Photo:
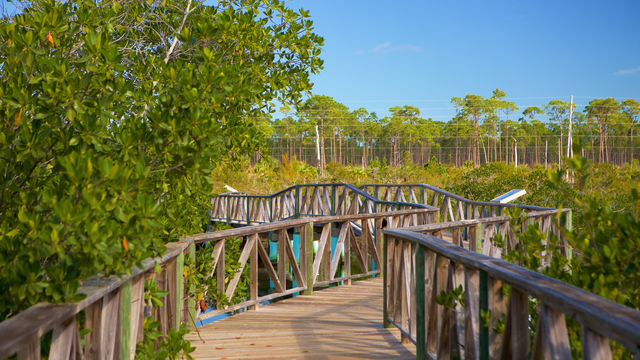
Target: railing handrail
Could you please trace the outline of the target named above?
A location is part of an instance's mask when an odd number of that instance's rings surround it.
[[[43,302],[34,305],[22,312],[6,320],[0,322],[0,360],[12,355],[29,340],[35,337],[40,337],[68,318],[75,315],[114,290],[120,287],[126,282],[143,273],[153,270],[156,262],[164,264],[177,257],[191,245],[191,240],[185,239],[179,243],[167,243],[167,250],[162,257],[145,259],[142,263],[144,267],[140,268],[134,266],[130,275],[124,274],[120,276],[113,275],[107,278],[92,278],[85,280],[79,288],[77,293],[86,294],[86,298],[76,303],[64,303],[58,304]]]
[[[309,223],[320,224],[325,224],[330,222],[349,221],[353,221],[367,219],[375,219],[393,216],[409,215],[436,212],[436,208],[414,209],[398,210],[386,212],[326,216],[306,217],[298,219],[277,221],[272,223],[268,223],[246,226],[238,228],[223,230],[210,233],[204,233],[188,237],[195,243],[206,242],[235,237],[246,236],[258,233],[262,233],[280,230],[294,227],[303,226]]]
[[[428,209],[412,209],[373,213],[300,218],[219,231],[214,233],[205,233],[183,237],[180,242],[167,244],[167,252],[160,258],[148,258],[142,262],[143,268],[133,267],[130,275],[123,274],[119,277],[115,275],[108,278],[92,278],[85,280],[79,288],[78,293],[87,294],[86,298],[76,303],[55,304],[49,303],[39,303],[8,319],[0,322],[0,359],[8,357],[20,350],[26,343],[35,338],[39,338],[67,319],[77,314],[135,277],[153,270],[156,262],[163,264],[172,261],[194,244],[238,237],[243,237],[273,231],[304,226],[310,224],[325,224],[333,222],[347,222],[368,219],[376,219],[392,216],[403,216],[430,213],[438,210],[434,208]],[[267,296],[257,300],[261,301],[272,300],[288,295],[293,292],[299,292],[304,290],[309,286],[299,286],[284,293]],[[362,275],[380,274],[379,269]],[[241,307],[250,306],[248,302]]]
[[[423,204],[404,202],[400,202],[381,200],[376,198],[359,188],[347,183],[327,183],[325,184],[296,184],[269,195],[257,195],[237,194],[229,193],[219,194],[215,197],[254,198],[273,198],[292,190],[295,190],[296,188],[311,187],[339,186],[343,186],[348,189],[370,201],[376,204],[389,205],[414,206],[420,208],[432,208],[431,206]]]
[[[630,349],[636,350],[640,349],[640,312],[611,301],[587,291],[508,262],[471,251],[433,236],[402,230],[382,230],[388,236],[420,245],[456,263],[472,269],[484,271],[491,277],[510,285],[523,293],[539,299],[553,308],[575,319],[583,325],[617,342]]]
[[[486,225],[510,221],[513,217],[505,216],[496,216],[490,217],[476,219],[463,220],[447,222],[442,222],[406,227],[398,229],[414,232],[428,232],[442,230],[447,230],[467,227],[475,225]],[[555,215],[559,213],[570,213],[572,209],[564,208],[566,209],[538,211],[530,212],[524,215],[528,218],[532,218],[551,215]]]
[[[542,207],[529,205],[511,204],[500,203],[494,202],[487,202],[475,201],[467,199],[463,197],[431,185],[418,183],[416,184],[365,184],[358,187],[364,191],[368,187],[375,186],[398,187],[422,187],[433,191],[446,196],[452,199],[463,202],[469,204],[483,206],[493,206],[515,208],[521,208],[529,210],[536,210],[540,211],[547,210],[553,210],[553,208]]]

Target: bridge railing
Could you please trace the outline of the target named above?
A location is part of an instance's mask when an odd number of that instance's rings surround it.
[[[343,282],[348,284],[354,279],[380,274],[381,270],[381,235],[383,219],[387,220],[390,227],[406,224],[425,224],[436,210],[432,209],[409,209],[399,211],[304,218],[250,226],[197,235],[189,238],[196,244],[206,244],[212,249],[213,269],[208,276],[217,278],[216,288],[207,289],[211,298],[215,294],[224,294],[226,299],[231,299],[237,291],[237,286],[246,264],[250,264],[249,282],[250,286],[249,297],[231,306],[213,304],[217,309],[205,313],[199,312],[194,316],[198,322],[230,311],[248,307],[256,309],[261,303],[299,292],[310,295],[315,287]],[[232,238],[246,238],[241,250],[236,273],[229,277],[229,281],[225,283],[225,242]],[[273,293],[258,295],[258,275],[259,263],[266,272],[273,287]],[[272,265],[266,244],[270,233],[277,239],[277,268]],[[291,241],[291,234],[297,234],[300,238],[299,255],[295,254]],[[318,228],[317,248],[314,254],[314,227]],[[356,235],[355,224],[359,221],[362,225],[359,236]],[[356,260],[358,270],[353,274],[352,258]],[[337,238],[332,247],[332,237],[335,229]],[[343,274],[338,273],[339,268],[343,269]],[[371,220],[374,228],[369,228]]]
[[[453,244],[464,247],[472,251],[496,258],[501,258],[507,249],[513,249],[517,241],[516,233],[511,225],[512,217],[508,216],[496,216],[477,219],[435,223],[401,228],[403,230],[421,233],[448,240],[450,239]],[[524,214],[526,218],[517,230],[522,233],[526,231],[527,227],[533,224],[537,224],[539,230],[544,236],[547,243],[553,234],[562,245],[558,249],[566,256],[570,256],[570,248],[563,237],[561,229],[555,219],[559,212],[565,214],[567,222],[564,226],[571,227],[572,212],[569,208],[560,210],[554,210],[534,211]],[[501,246],[492,240],[497,235],[501,235],[503,242]],[[548,259],[551,255],[546,253]]]
[[[177,243],[168,244],[166,253],[162,258],[144,260],[142,269],[134,268],[131,275],[84,280],[79,292],[88,296],[78,303],[64,304],[39,303],[0,323],[0,360],[17,353],[19,359],[41,359],[41,337],[53,329],[49,359],[134,359],[136,344],[144,339],[144,319],[150,317],[160,322],[160,330],[165,334],[185,323],[194,328],[197,321],[244,308],[257,309],[263,303],[295,293],[312,294],[313,287],[343,282],[349,284],[353,279],[380,274],[381,268],[381,245],[383,220],[388,221],[389,226],[414,226],[428,222],[435,209],[411,209],[398,211],[306,218],[270,223],[190,236]],[[185,287],[185,258],[195,258],[196,246],[202,251],[212,251],[213,267],[204,277],[215,277],[216,289],[205,289],[205,302],[215,306],[212,311],[205,312],[203,306],[196,306],[190,287]],[[159,289],[168,291],[161,307],[155,308],[145,301],[145,282],[153,279]],[[239,282],[248,263],[249,295],[235,304],[213,301],[223,293],[228,300],[237,294]],[[277,267],[273,266],[263,243],[270,231],[278,235]],[[261,296],[258,292],[260,280],[258,274],[260,269],[266,270],[275,292]],[[295,254],[290,241],[290,229],[298,229],[301,242],[299,255]],[[230,241],[241,242],[238,257],[229,259],[225,244]],[[320,228],[317,252],[313,252],[314,227]],[[80,317],[84,318],[83,328],[92,330],[81,339],[79,321]],[[227,259],[238,265],[232,272],[225,265]],[[352,273],[351,258],[356,260],[359,270]],[[354,227],[358,220],[363,225],[357,237]],[[334,230],[338,232],[335,247],[331,245]],[[156,261],[161,265],[161,272],[156,272]],[[337,272],[341,267],[345,274]],[[370,220],[374,229],[369,229]]]
[[[594,294],[499,259],[478,253],[458,244],[446,241],[434,236],[400,229],[383,230],[386,239],[383,255],[384,271],[384,319],[386,327],[396,326],[402,333],[403,341],[416,343],[418,359],[450,359],[457,356],[461,359],[528,359],[531,335],[529,307],[533,298],[539,310],[531,359],[571,359],[571,350],[565,315],[575,319],[582,327],[583,359],[612,359],[610,340],[618,342],[640,357],[640,312],[605,299]],[[423,232],[446,231],[443,227],[437,229],[422,227]],[[511,289],[507,296],[502,290],[505,286]],[[459,229],[458,224],[448,230]]]
[[[218,222],[233,223],[245,225],[274,222],[303,217],[359,214],[411,209],[428,209],[433,207],[428,205],[401,201],[390,201],[380,200],[365,192],[349,184],[317,184],[295,185],[271,195],[263,196],[234,193],[221,194],[213,198],[210,216],[212,222]]]
[[[439,221],[446,222],[475,219],[499,216],[504,214],[504,210],[510,208],[519,208],[527,211],[537,211],[554,210],[549,208],[528,205],[510,204],[505,204],[490,202],[473,201],[428,184],[366,184],[358,187],[379,200],[405,202],[428,205],[439,209],[440,213],[437,219]]]
[[[144,260],[142,268],[134,268],[130,275],[84,280],[79,292],[87,295],[85,299],[76,303],[61,304],[39,303],[18,314],[0,323],[0,360],[17,353],[18,359],[41,360],[41,337],[53,329],[50,351],[48,355],[50,360],[67,359],[133,359],[137,343],[144,339],[144,318],[153,317],[160,322],[160,331],[166,335],[171,329],[175,329],[186,320],[183,303],[183,269],[185,257],[191,256],[193,247],[190,241],[168,244],[166,253],[162,258]],[[150,281],[154,279],[158,288],[170,292],[163,300],[163,306],[154,308],[144,300],[145,281]],[[92,329],[85,337],[83,347],[78,319],[81,313],[84,318],[84,329]],[[154,268],[157,261],[163,269],[158,274]]]

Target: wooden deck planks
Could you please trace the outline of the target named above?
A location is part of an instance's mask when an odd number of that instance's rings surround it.
[[[382,319],[382,278],[354,282],[352,286],[340,286],[316,291],[310,296],[299,296],[262,307],[256,311],[249,311],[198,328],[204,344],[194,331],[186,337],[197,349],[192,355],[197,359],[298,359],[302,358],[333,359],[367,358],[376,359],[415,359],[415,348],[413,344],[406,345],[401,343],[400,334],[397,329],[384,329]]]

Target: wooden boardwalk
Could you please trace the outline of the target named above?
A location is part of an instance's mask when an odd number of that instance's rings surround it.
[[[249,311],[198,328],[204,344],[194,331],[186,337],[197,349],[192,355],[197,359],[297,359],[304,358],[325,359],[376,358],[380,359],[399,358],[415,359],[415,345],[401,343],[399,329],[383,329],[383,292],[382,278],[358,281],[349,286],[340,286],[316,291],[310,296],[299,296],[262,307],[256,311]]]

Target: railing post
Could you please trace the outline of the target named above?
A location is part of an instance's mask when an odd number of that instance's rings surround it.
[[[423,246],[419,244],[416,245],[415,260],[415,295],[416,317],[416,359],[420,360],[427,359],[426,342],[426,334],[425,299],[425,251]]]
[[[388,298],[389,282],[389,278],[387,269],[388,267],[388,263],[387,244],[389,240],[387,235],[383,235],[382,253],[383,257],[383,264],[382,269],[383,275],[383,328],[390,328],[394,326],[391,322],[388,321],[389,314],[388,313]]]
[[[294,218],[299,218],[300,214],[300,208],[299,210],[300,203],[299,205],[300,195],[300,186],[298,185],[296,185],[295,190],[295,194],[294,213]]]
[[[481,317],[488,311],[488,281],[487,274],[484,270],[479,270],[479,313]],[[489,331],[490,319],[489,324],[485,324],[482,320],[480,323],[479,332],[479,360],[489,360]]]
[[[384,246],[383,242],[382,223],[383,219],[381,218],[376,218],[375,221],[375,245],[378,251],[378,254],[382,254],[380,255],[383,256]],[[386,268],[383,263],[380,270],[381,271],[380,276],[384,276],[386,269]]]
[[[249,240],[251,237],[255,237],[255,240],[251,249],[250,258],[250,301],[258,301],[258,251],[259,243],[261,239],[258,234],[249,236]],[[261,307],[259,302],[254,304],[249,307],[250,310],[257,310]]]
[[[176,286],[175,317],[175,330],[179,329],[181,322],[181,316],[183,300],[183,292],[184,288],[183,284],[184,276],[184,253],[181,251],[177,257],[176,266]]]
[[[246,200],[247,204],[246,209],[246,217],[247,225],[249,225],[251,224],[250,215],[251,197],[250,199],[247,195]]]
[[[269,201],[270,199],[270,206],[269,210],[270,210],[269,218],[269,222],[274,222],[273,213],[274,212],[273,205],[273,196],[270,196]]]
[[[332,185],[331,204],[331,215],[336,215],[336,208],[337,204],[336,193],[336,186],[334,185]]]
[[[313,253],[313,244],[314,238],[313,227],[313,223],[309,223],[304,226],[304,231],[299,235],[304,236],[304,247],[305,251],[306,267],[305,273],[306,281],[306,289],[302,291],[302,295],[313,295],[313,285],[315,281],[315,277],[313,273],[313,264],[314,260]],[[321,257],[321,254],[317,255]]]
[[[225,197],[226,201],[226,219],[227,225],[229,225],[231,221],[230,206],[230,197],[226,196],[228,197]]]
[[[187,324],[187,328],[192,329],[196,328],[195,318],[196,319],[195,303],[195,299],[191,296],[193,289],[189,288],[187,289],[189,293],[187,294],[189,297],[187,301],[187,307],[185,323]],[[195,253],[195,244],[191,243],[188,248],[187,256],[187,260],[195,262],[196,258]]]
[[[132,359],[133,357],[131,353],[131,325],[132,303],[132,281],[128,280],[122,284],[120,291],[120,303],[119,340],[115,342],[120,344],[120,359]]]

